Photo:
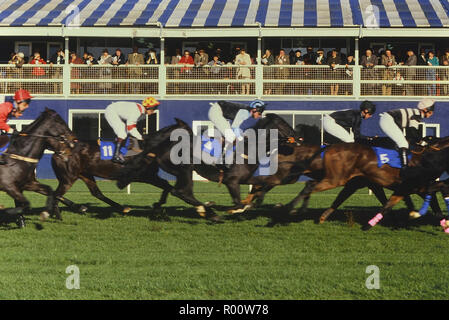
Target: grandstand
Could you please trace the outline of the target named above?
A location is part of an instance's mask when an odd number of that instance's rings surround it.
[[[230,0],[226,1],[214,0],[128,0],[104,1],[82,0],[64,1],[48,0],[0,1],[0,94],[7,98],[19,87],[29,89],[37,98],[23,119],[10,121],[20,129],[47,106],[57,110],[81,139],[111,138],[112,132],[104,120],[103,111],[112,100],[140,100],[151,94],[163,102],[159,113],[140,125],[149,132],[172,123],[174,116],[181,118],[196,128],[209,125],[206,112],[209,102],[217,99],[243,101],[259,98],[269,102],[269,109],[280,114],[294,126],[300,123],[313,124],[321,127],[323,114],[337,109],[356,108],[365,99],[375,101],[379,111],[398,107],[413,106],[424,96],[433,96],[438,102],[438,109],[431,122],[425,124],[424,134],[448,135],[447,129],[439,126],[449,115],[449,65],[444,64],[449,42],[447,38],[449,23],[449,2],[432,0],[379,1],[375,0]],[[135,46],[144,59],[144,64],[85,64],[68,59],[74,52],[80,60],[84,53],[90,53],[97,60],[106,48],[112,56],[118,47],[127,59]],[[217,54],[223,65],[206,64],[186,65],[172,62],[177,48],[181,54],[188,49],[196,59],[195,51],[203,50],[208,56],[208,62]],[[267,64],[264,57],[266,48],[276,57],[282,48],[293,62],[296,50],[301,50],[303,64]],[[419,61],[420,53],[432,51],[439,60],[439,65],[409,64],[408,51],[412,51]],[[321,47],[325,55],[337,48],[341,63],[331,68],[328,63],[317,64],[316,53]],[[38,167],[38,177],[53,177],[48,154]],[[251,56],[251,65],[234,64],[235,57],[242,48]],[[379,134],[376,117],[366,123],[362,129],[365,135]],[[371,68],[362,64],[367,48],[378,58],[378,65]],[[390,49],[397,61],[393,66],[383,66],[382,57]],[[23,53],[26,62],[20,67],[7,63],[19,52]],[[35,51],[39,51],[46,64],[29,64]],[[64,63],[52,62],[61,47],[65,56]],[[313,59],[304,58],[308,47],[312,48]],[[351,54],[354,58],[352,64],[346,60]]]

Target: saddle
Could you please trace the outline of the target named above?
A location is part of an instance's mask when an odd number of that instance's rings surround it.
[[[144,151],[140,149],[139,144],[137,139],[133,137],[128,137],[125,142],[124,146],[120,148],[120,153],[125,157],[131,157],[138,154]],[[107,140],[103,140],[100,138],[98,142],[100,149],[101,160],[112,160],[115,151],[116,145],[115,141]]]

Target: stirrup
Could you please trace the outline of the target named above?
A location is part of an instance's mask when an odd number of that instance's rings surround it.
[[[124,159],[121,157],[113,157],[112,160],[112,162],[116,163],[123,164],[125,163],[125,159]]]

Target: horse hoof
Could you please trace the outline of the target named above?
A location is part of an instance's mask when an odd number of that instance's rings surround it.
[[[197,206],[196,209],[197,213],[202,217],[205,218],[206,216],[206,211],[205,207],[201,205],[202,206]]]
[[[242,208],[231,209],[227,211],[229,212],[227,213],[232,214],[236,214],[243,213],[250,208],[251,208],[251,205],[246,205]]]
[[[295,215],[299,212],[295,209],[290,209],[292,210],[289,210],[288,214],[289,212],[289,215]]]
[[[46,220],[50,217],[50,214],[48,212],[44,211],[40,214],[40,221],[42,221],[42,222]]]
[[[213,201],[207,201],[206,203],[205,201],[205,206],[209,208],[210,207],[214,206],[216,203]]]
[[[323,224],[326,220],[326,217],[320,217],[319,222],[319,224]]]
[[[283,204],[281,203],[277,203],[277,205],[276,203],[274,207],[277,208],[282,208],[283,206]]]
[[[126,214],[130,212],[131,210],[131,208],[127,207],[126,207],[122,210],[123,214]]]
[[[24,228],[26,224],[25,225],[25,220],[23,216],[21,215],[19,215],[16,221],[17,226],[20,228]]]
[[[412,219],[416,219],[421,217],[422,216],[418,213],[420,212],[412,211],[409,213],[409,218]]]
[[[88,208],[86,206],[82,205],[81,205],[79,209],[79,213],[81,214],[85,214],[87,212]]]

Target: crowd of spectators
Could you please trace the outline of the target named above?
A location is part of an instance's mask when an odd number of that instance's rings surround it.
[[[449,95],[449,85],[402,83],[406,80],[449,81],[449,68],[431,68],[438,66],[449,66],[449,48],[443,53],[422,49],[417,56],[413,50],[394,52],[390,48],[376,52],[367,48],[361,55],[359,63],[362,67],[362,80],[372,80],[368,83],[362,84],[362,95]],[[261,62],[262,66],[277,66],[272,70],[264,69],[264,79],[272,79],[352,80],[353,72],[351,66],[355,65],[355,56],[350,53],[346,55],[339,47],[327,52],[320,48],[307,47],[305,54],[300,50],[292,50],[288,53],[283,49],[273,50],[268,48],[263,52]],[[219,48],[207,51],[201,47],[193,52],[186,50],[181,54],[180,48],[175,50],[174,55],[167,54],[163,64],[179,67],[168,70],[168,79],[239,79],[244,80],[255,79],[255,69],[249,66],[256,64],[256,57],[240,47],[235,47],[228,56]],[[129,66],[156,65],[161,63],[159,55],[152,49],[145,54],[139,53],[138,47],[134,47],[131,53],[125,56],[120,48],[110,53],[106,48],[98,58],[86,51],[81,58],[74,52],[70,52],[69,63],[74,65]],[[291,84],[287,82],[264,86],[264,94],[328,94],[332,95],[351,94],[352,85],[328,81],[322,85],[310,85],[298,82]],[[46,60],[37,51],[27,59],[22,52],[12,53],[8,64],[14,65],[17,69],[12,77],[19,78],[25,76],[21,70],[24,64],[41,65],[63,65],[66,59],[64,50],[60,49],[55,55]],[[242,82],[237,89],[232,83],[225,86],[228,94],[230,90],[245,95],[254,93],[254,82]],[[31,69],[32,78],[46,77],[57,78],[62,74],[60,70],[50,72],[45,68],[37,66]],[[98,71],[101,78],[107,78],[114,74],[118,78],[124,76],[111,68]],[[141,78],[144,71],[140,68],[131,68],[126,77]],[[311,65],[329,67],[321,69],[296,68],[286,67],[294,65],[306,66]],[[176,86],[176,91],[189,91],[188,86],[182,83]],[[74,70],[71,77],[76,79],[81,77],[81,72]],[[77,92],[80,84],[72,84],[72,88]],[[427,66],[430,68],[404,68],[404,67]],[[112,88],[112,83],[105,83],[104,88]],[[379,69],[375,66],[385,66]]]

